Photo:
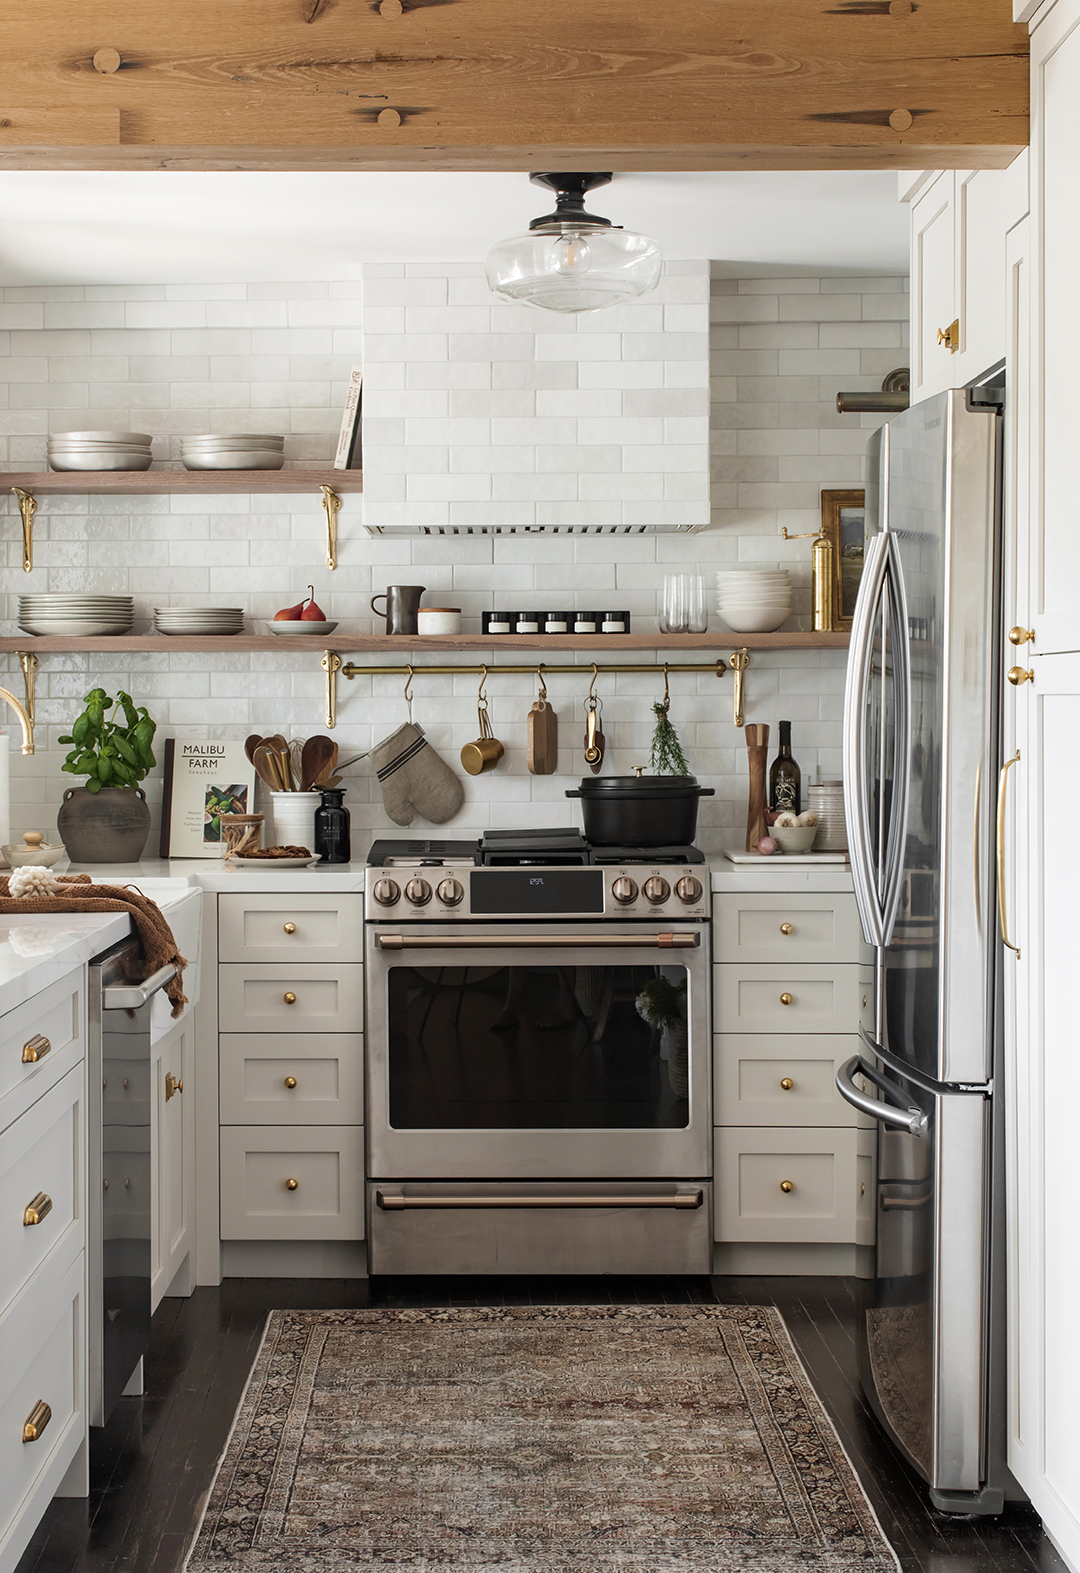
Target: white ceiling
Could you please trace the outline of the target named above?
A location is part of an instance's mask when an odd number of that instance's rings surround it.
[[[260,173],[0,171],[0,283],[180,283],[349,278],[365,262],[480,261],[492,241],[522,230],[552,203],[521,174],[417,172],[393,173]],[[667,257],[719,260],[731,274],[821,271],[897,274],[907,272],[907,209],[898,202],[896,174],[890,171],[815,171],[803,172],[624,174],[590,199],[592,210],[659,240]]]

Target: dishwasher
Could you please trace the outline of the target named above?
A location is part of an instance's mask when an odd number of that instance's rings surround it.
[[[140,1364],[149,1342],[151,1317],[151,1019],[154,997],[176,974],[172,962],[138,982],[144,959],[139,940],[128,937],[93,959],[89,971],[88,1100],[88,1196],[89,1422],[102,1427]]]

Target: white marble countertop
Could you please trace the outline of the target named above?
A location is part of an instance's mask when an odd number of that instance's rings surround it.
[[[721,854],[710,856],[711,890],[715,893],[745,893],[777,891],[832,892],[851,892],[853,887],[850,866],[841,864],[824,864],[819,867],[789,860],[780,855],[760,858],[755,864],[734,864]]]
[[[57,864],[54,873],[88,872],[96,883],[136,884],[146,895],[156,900],[155,885],[164,888],[164,881],[177,888],[193,885],[207,891],[248,893],[280,887],[302,891],[346,892],[362,890],[366,868],[362,862],[306,869],[277,867],[268,859],[265,870],[238,866],[213,859],[160,860],[144,859],[138,863],[118,865],[100,864],[80,865],[63,862]]]
[[[127,936],[131,930],[131,921],[126,913],[70,913],[16,914],[0,921],[0,1013],[9,1011]]]

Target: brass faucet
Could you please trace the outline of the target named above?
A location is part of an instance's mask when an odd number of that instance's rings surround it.
[[[31,755],[35,753],[35,748],[32,723],[27,711],[11,692],[0,686],[0,698],[7,702],[18,718],[23,737],[23,742],[21,752],[25,755]]]

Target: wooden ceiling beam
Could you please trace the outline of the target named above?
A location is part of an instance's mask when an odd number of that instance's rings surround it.
[[[1011,21],[1011,0],[683,0],[679,7],[656,6],[655,0],[228,0],[58,0],[30,9],[0,0],[6,65],[0,114],[0,167],[248,169],[724,169],[836,167],[979,167],[1006,165],[1028,141],[1028,31]]]

